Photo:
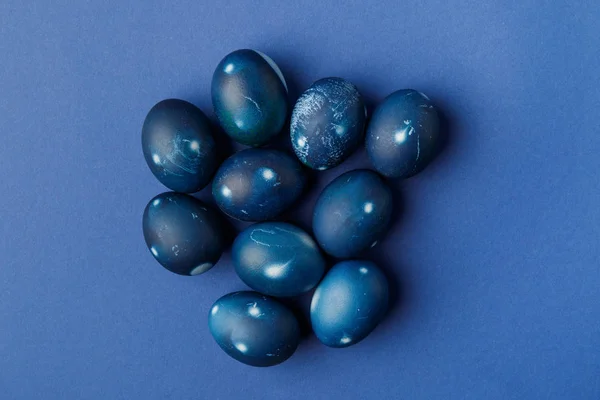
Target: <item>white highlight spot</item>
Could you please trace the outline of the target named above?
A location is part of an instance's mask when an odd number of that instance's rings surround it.
[[[347,344],[351,342],[353,340],[350,337],[346,336],[345,336],[341,338],[340,341],[341,344]]]
[[[368,269],[365,267],[361,267],[360,266],[359,271],[362,274],[366,274],[368,273]]]
[[[406,128],[395,132],[394,141],[398,144],[403,144],[407,137],[407,132]]]
[[[366,202],[363,208],[365,213],[369,214],[373,211],[374,207],[373,203],[371,202]]]
[[[303,147],[306,145],[306,138],[303,136],[302,136],[298,138],[297,141],[298,146]]]
[[[327,169],[327,167],[325,166],[320,166],[322,167],[319,167],[316,169],[322,171]]]
[[[198,151],[200,146],[198,141],[195,141],[195,140],[190,143],[190,149],[196,151]]]
[[[292,261],[289,261],[283,264],[272,264],[265,268],[265,269],[264,273],[270,278],[280,278],[283,274],[284,273],[286,268],[289,264]]]
[[[370,247],[372,248],[377,245],[378,241],[374,241],[371,245]]]
[[[158,257],[158,252],[155,247],[152,246],[150,249],[150,250],[155,257]]]
[[[235,119],[235,121],[234,121],[236,125],[239,129],[243,129],[244,127],[244,121],[241,119]]]
[[[161,199],[155,199],[152,203],[153,206],[157,206],[160,205],[161,201]]]
[[[221,191],[222,195],[226,197],[231,197],[232,191],[225,185],[223,185]]]
[[[159,164],[161,163],[161,160],[159,155],[158,154],[154,154],[153,153],[152,158],[154,162],[154,163]]]
[[[201,273],[205,272],[211,268],[212,268],[213,264],[209,262],[205,263],[204,263],[194,268],[190,273],[192,276],[201,274]]]
[[[345,133],[345,129],[344,127],[340,125],[336,125],[335,130],[338,135],[343,135]]]
[[[214,305],[212,309],[211,308],[211,313],[212,315],[216,315],[217,311],[218,313],[219,307],[218,305]]]
[[[224,71],[229,74],[233,72],[235,67],[233,63],[230,63],[225,66]]]
[[[264,179],[269,180],[273,179],[275,177],[275,173],[272,169],[268,168],[263,168],[262,171],[262,175]]]
[[[255,317],[259,317],[261,314],[261,312],[259,306],[258,308],[256,303],[254,303],[248,308],[248,312],[251,316]]]
[[[241,343],[237,343],[234,345],[236,348],[236,349],[243,353],[246,353],[248,351],[248,347],[245,344]]]

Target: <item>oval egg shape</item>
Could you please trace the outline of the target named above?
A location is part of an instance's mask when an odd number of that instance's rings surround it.
[[[238,235],[233,244],[232,251],[232,262],[239,277],[251,288],[261,293],[277,297],[296,296],[311,290],[316,286],[324,274],[326,263],[316,243],[309,234],[292,224],[281,222],[263,222],[248,227]]]
[[[317,338],[324,344],[330,347],[340,348],[345,347],[358,343],[370,334],[383,318],[388,308],[389,296],[389,285],[386,277],[376,265],[370,261],[352,260],[338,263],[328,272],[313,294],[310,311],[311,324]]]
[[[219,259],[226,245],[226,241],[223,229],[223,222],[217,211],[209,209],[202,202],[191,196],[185,194],[172,192],[165,192],[153,198],[146,207],[143,216],[143,232],[146,243],[153,257],[165,268],[180,275],[198,275],[210,269]]]
[[[325,170],[338,165],[347,158],[357,149],[364,137],[366,110],[363,99],[355,85],[341,78],[325,78],[315,82],[303,93],[294,106],[291,118],[290,134],[293,148],[300,161],[312,169]]]
[[[187,193],[197,192],[208,184],[218,166],[217,148],[213,137],[211,124],[203,112],[192,104],[178,99],[167,99],[158,103],[150,110],[145,119],[142,130],[142,148],[145,159],[154,176],[165,186],[175,191]]]
[[[366,143],[366,150],[371,161],[376,170],[386,177],[406,178],[416,174],[425,168],[437,154],[440,147],[440,122],[438,112],[427,96],[415,90],[408,89],[397,91],[388,96],[375,110],[367,128]]]
[[[262,221],[274,218],[290,206],[301,194],[305,186],[306,178],[301,165],[297,160],[280,151],[269,149],[246,149],[233,155],[226,160],[218,170],[213,181],[212,192],[218,206],[224,213],[235,219],[246,221]]]
[[[250,146],[260,146],[268,142],[281,132],[286,120],[288,109],[287,88],[283,75],[272,59],[260,52],[247,49],[241,49],[228,54],[218,65],[213,75],[211,91],[214,110],[223,129],[234,141]]]
[[[372,171],[363,169],[346,172],[335,179],[323,189],[316,202],[313,217],[313,232],[321,248],[329,254],[339,258],[348,258],[355,257],[367,248],[375,246],[387,229],[392,213],[393,204],[391,190],[379,175]]]
[[[236,360],[245,364],[258,367],[265,367],[277,365],[291,357],[298,345],[300,336],[299,323],[294,314],[285,306],[274,299],[253,291],[241,291],[228,294],[217,300],[211,308],[208,319],[209,329],[213,337],[222,350]]]

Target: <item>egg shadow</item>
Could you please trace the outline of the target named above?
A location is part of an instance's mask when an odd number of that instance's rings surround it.
[[[312,335],[312,326],[310,320],[310,304],[314,290],[309,292],[295,297],[283,298],[278,298],[278,300],[289,308],[297,318],[299,325],[301,338],[306,339]]]
[[[378,265],[387,278],[389,287],[389,299],[388,308],[385,319],[396,319],[402,316],[406,310],[410,306],[410,302],[408,281],[402,277],[402,270],[396,261],[393,264],[383,252],[375,252],[368,257],[377,265]]]

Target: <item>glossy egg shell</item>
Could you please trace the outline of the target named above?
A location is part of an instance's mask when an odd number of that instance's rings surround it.
[[[331,347],[346,347],[357,343],[370,334],[383,318],[388,308],[389,296],[389,285],[386,277],[376,265],[370,261],[352,260],[338,263],[328,272],[315,291],[311,303],[310,316],[313,330],[318,339],[324,344]]]
[[[273,60],[264,54],[254,50],[245,49],[235,51],[227,55],[218,65],[213,75],[211,91],[214,110],[224,130],[231,138],[240,143],[251,146],[260,146],[267,143],[281,131],[286,121],[288,109],[287,88],[283,75]]]
[[[209,329],[217,344],[230,356],[238,361],[251,366],[264,367],[276,365],[288,359],[295,351],[299,343],[300,331],[298,322],[294,314],[285,306],[274,299],[253,291],[242,291],[228,294],[217,300],[210,309],[208,319]]]
[[[261,293],[278,297],[294,296],[307,292],[316,286],[324,274],[326,263],[316,243],[309,234],[292,224],[281,222],[263,222],[248,227],[238,235],[233,244],[232,251],[232,262],[239,277],[251,288]]]
[[[428,97],[417,91],[408,89],[395,92],[388,96],[375,110],[367,128],[366,147],[368,155],[375,169],[385,176],[399,178],[407,178],[423,170],[437,154],[440,147],[440,122],[437,110],[431,102]]]
[[[325,187],[316,202],[313,217],[313,232],[321,248],[331,255],[340,258],[350,258],[356,256],[366,249],[375,246],[385,232],[391,219],[393,204],[391,190],[378,174],[369,170],[354,170],[342,174]]]
[[[226,246],[226,237],[223,231],[223,222],[217,211],[208,208],[205,204],[191,196],[185,194],[172,192],[165,192],[153,198],[147,205],[143,215],[143,232],[146,243],[150,251],[156,260],[168,270],[181,275],[198,275],[210,269],[219,259]]]
[[[213,181],[212,192],[216,202],[220,209],[228,215],[239,220],[250,221],[262,221],[274,218],[291,205],[300,195],[304,188],[306,180],[305,174],[300,163],[294,158],[280,151],[269,149],[246,149],[233,155],[226,160],[218,170]]]
[[[355,85],[341,78],[325,78],[315,82],[303,93],[294,106],[291,118],[290,134],[293,148],[300,161],[311,168],[319,170],[325,170],[338,165],[355,151],[363,140],[366,116],[366,110],[363,99]]]
[[[201,110],[186,101],[175,99],[168,99],[158,103],[150,110],[145,119],[142,130],[142,148],[145,159],[151,171],[160,182],[170,189],[180,192],[190,193],[199,191],[208,184],[218,166],[218,156],[210,122]]]

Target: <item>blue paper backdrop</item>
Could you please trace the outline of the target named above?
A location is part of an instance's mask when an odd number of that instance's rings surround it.
[[[3,0],[0,4],[0,258],[0,398],[5,399],[594,399],[600,398],[600,132],[597,124],[600,106],[600,7],[596,1],[302,1],[43,1]],[[146,249],[141,232],[141,214],[148,199],[164,190],[145,165],[140,146],[140,128],[146,113],[154,103],[169,96],[191,100],[211,115],[210,82],[214,67],[225,54],[237,48],[255,48],[268,54],[283,68],[294,96],[322,76],[341,76],[357,84],[372,107],[394,89],[410,87],[426,92],[443,111],[451,132],[446,150],[425,172],[407,181],[393,183],[398,205],[404,207],[386,240],[369,255],[382,265],[393,281],[397,300],[386,321],[364,342],[344,350],[328,349],[309,335],[289,361],[272,369],[249,368],[227,357],[211,339],[206,322],[209,306],[222,294],[245,287],[230,267],[228,254],[212,271],[193,279],[176,276],[159,267]],[[321,175],[302,206],[285,217],[307,226],[316,195],[322,186],[345,170],[368,164],[360,152],[349,163]]]

